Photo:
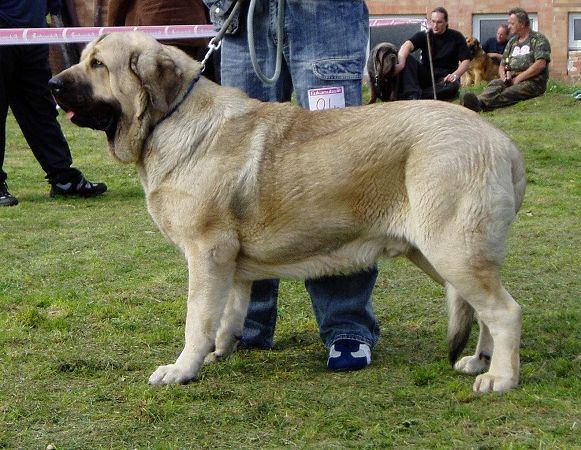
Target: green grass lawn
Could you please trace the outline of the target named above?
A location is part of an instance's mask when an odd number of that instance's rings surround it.
[[[92,181],[105,181],[110,192],[97,199],[51,199],[41,170],[11,116],[8,126],[6,163],[10,191],[21,200],[17,207],[0,209],[0,448],[44,449],[50,443],[61,449],[118,448],[208,448],[241,449],[294,447],[308,449],[376,448],[581,449],[581,310],[580,253],[581,103],[568,95],[574,88],[552,84],[546,96],[483,115],[516,141],[525,157],[529,182],[525,201],[512,230],[503,276],[506,287],[523,308],[521,387],[504,395],[477,395],[471,392],[473,378],[454,373],[447,361],[445,300],[443,290],[405,260],[382,261],[373,300],[382,328],[382,338],[374,350],[372,366],[362,372],[337,374],[325,371],[326,351],[319,339],[310,303],[301,282],[282,282],[275,348],[270,351],[241,351],[223,363],[202,369],[200,380],[187,386],[149,387],[146,380],[158,364],[171,362],[182,347],[187,275],[183,257],[161,236],[145,211],[142,191],[133,167],[116,164],[107,154],[104,134],[73,126],[61,120],[74,155],[75,163]],[[475,329],[468,349],[472,351],[477,334]]]

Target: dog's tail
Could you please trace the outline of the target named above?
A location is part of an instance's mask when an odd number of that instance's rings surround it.
[[[448,346],[448,357],[451,364],[453,365],[465,347],[469,339],[474,317],[474,310],[470,304],[456,293],[455,289],[451,286],[447,284],[448,318],[448,332],[447,336]]]
[[[523,202],[526,184],[526,173],[524,163],[522,156],[515,146],[515,151],[512,158],[512,168],[511,166],[513,189],[514,187],[515,205],[515,214],[518,212]]]

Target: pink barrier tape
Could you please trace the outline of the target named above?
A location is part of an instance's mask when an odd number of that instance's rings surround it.
[[[89,42],[101,35],[106,33],[140,31],[145,33],[159,40],[195,38],[209,38],[216,35],[212,25],[179,25],[165,26],[154,26],[114,27],[81,27],[59,28],[22,28],[0,29],[0,45],[50,44],[77,43]],[[371,27],[417,24],[425,24],[427,19],[383,19],[371,19],[369,23]]]
[[[81,27],[59,28],[24,28],[0,29],[0,45],[46,44],[76,43],[89,42],[101,35],[106,33],[121,32],[141,31],[159,40],[194,38],[208,38],[216,35],[212,25],[176,25],[172,26],[145,26],[123,27]]]
[[[403,25],[420,24],[427,28],[427,19],[423,18],[424,19],[398,19],[380,18],[377,19],[370,19],[369,24],[370,28],[371,27],[392,26]]]

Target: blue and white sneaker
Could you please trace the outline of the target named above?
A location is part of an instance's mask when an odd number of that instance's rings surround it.
[[[371,349],[367,344],[357,341],[349,339],[342,339],[337,341],[331,346],[327,363],[327,368],[332,371],[353,371],[360,370],[368,366],[371,362]]]

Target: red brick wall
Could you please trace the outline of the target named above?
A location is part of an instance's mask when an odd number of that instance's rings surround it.
[[[569,12],[581,12],[581,1],[565,0],[556,0],[548,1],[534,0],[511,2],[504,0],[443,0],[439,1],[403,0],[396,2],[388,0],[368,0],[367,4],[371,15],[422,15],[429,14],[431,10],[438,6],[443,6],[448,10],[450,26],[460,31],[465,35],[472,35],[472,14],[503,14],[513,7],[520,7],[531,13],[536,13],[538,18],[538,30],[550,40],[552,52],[552,61],[550,67],[550,74],[552,78],[571,81],[579,81],[581,77],[581,71],[579,59],[580,52],[568,51],[568,34],[569,30],[568,17]],[[577,71],[569,71],[570,67],[577,67]]]
[[[581,82],[581,51],[570,51],[568,61],[568,76],[571,81],[576,82]]]

